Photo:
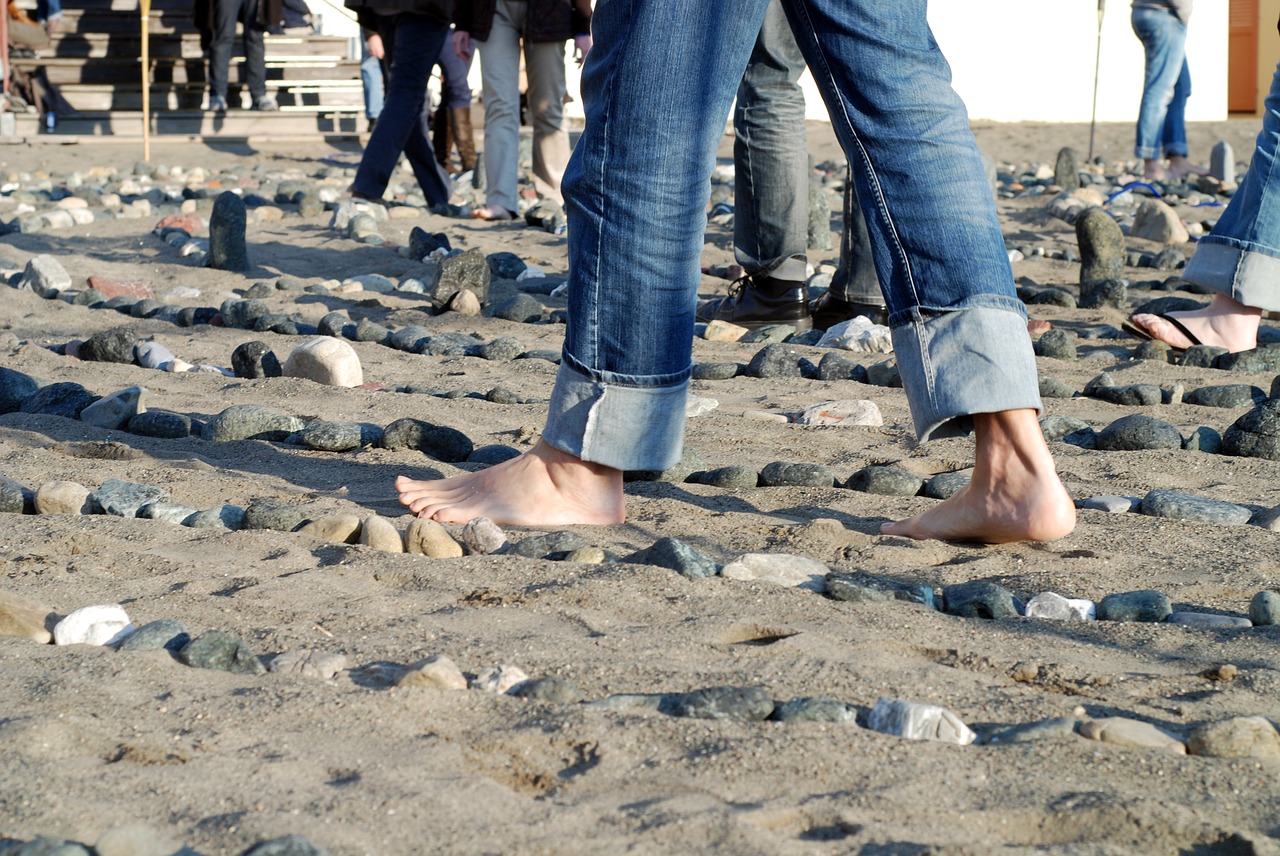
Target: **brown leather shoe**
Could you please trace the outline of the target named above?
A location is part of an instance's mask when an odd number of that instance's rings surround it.
[[[834,297],[829,290],[828,290],[809,304],[808,309],[812,317],[813,326],[825,330],[838,324],[858,316],[864,316],[876,324],[885,325],[887,321],[887,311],[885,306],[871,303],[853,302]]]
[[[772,277],[747,275],[737,280],[727,296],[700,302],[697,308],[696,318],[700,322],[719,320],[750,329],[779,324],[792,325],[799,333],[813,328],[807,305],[804,281],[777,279]]]

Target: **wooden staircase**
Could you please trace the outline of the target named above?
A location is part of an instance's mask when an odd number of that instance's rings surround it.
[[[268,93],[280,104],[279,112],[258,112],[235,107],[249,102],[238,38],[232,61],[228,99],[233,108],[220,116],[202,109],[207,102],[206,64],[188,0],[152,0],[149,19],[150,99],[150,133],[154,136],[210,137],[228,139],[255,137],[354,137],[365,128],[358,48],[347,38],[316,35],[267,35],[265,44]],[[41,68],[74,112],[57,115],[51,129],[42,115],[16,112],[12,140],[37,136],[141,138],[143,134],[141,52],[141,17],[137,0],[73,0],[64,6],[62,23],[50,46],[33,57],[13,57],[13,67],[32,73]]]

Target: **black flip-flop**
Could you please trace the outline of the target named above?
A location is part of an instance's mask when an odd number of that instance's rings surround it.
[[[1135,323],[1132,317],[1121,325],[1123,331],[1142,339],[1163,342],[1175,351],[1184,351],[1185,348],[1174,346],[1157,337],[1148,330]],[[1169,323],[1184,335],[1194,345],[1202,345],[1201,341],[1177,319],[1166,314],[1154,313],[1155,317],[1159,318]]]

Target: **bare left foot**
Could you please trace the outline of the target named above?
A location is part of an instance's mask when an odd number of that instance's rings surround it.
[[[1076,525],[1075,505],[1058,477],[1034,410],[1025,409],[974,415],[977,448],[975,466],[971,483],[948,499],[915,517],[881,526],[881,533],[913,538],[1000,543],[1055,540],[1071,533]]]
[[[1191,162],[1187,156],[1181,155],[1169,156],[1168,172],[1175,177],[1184,177],[1193,175],[1198,176],[1207,174],[1207,170]]]
[[[1208,306],[1195,310],[1166,312],[1167,317],[1174,318],[1202,344],[1225,348],[1232,353],[1257,348],[1257,336],[1262,310],[1247,306],[1219,292]],[[1140,313],[1131,317],[1130,322],[1155,339],[1178,349],[1185,349],[1195,344],[1184,332],[1164,318],[1154,314]]]

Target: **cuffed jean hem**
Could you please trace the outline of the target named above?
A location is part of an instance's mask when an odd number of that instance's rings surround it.
[[[682,456],[688,380],[657,386],[637,386],[596,379],[570,366],[567,354],[560,367],[541,438],[554,447],[584,460],[622,470],[665,470],[675,465]]]
[[[893,328],[892,337],[900,374],[920,441],[966,433],[971,427],[970,415],[1026,408],[1042,410],[1037,373],[1024,313],[1016,310],[981,306],[929,316],[919,315]]]
[[[1212,235],[1201,240],[1182,274],[1183,279],[1225,294],[1247,306],[1268,311],[1280,311],[1280,289],[1275,288],[1280,279],[1280,258],[1266,253],[1252,251],[1215,240]]]

